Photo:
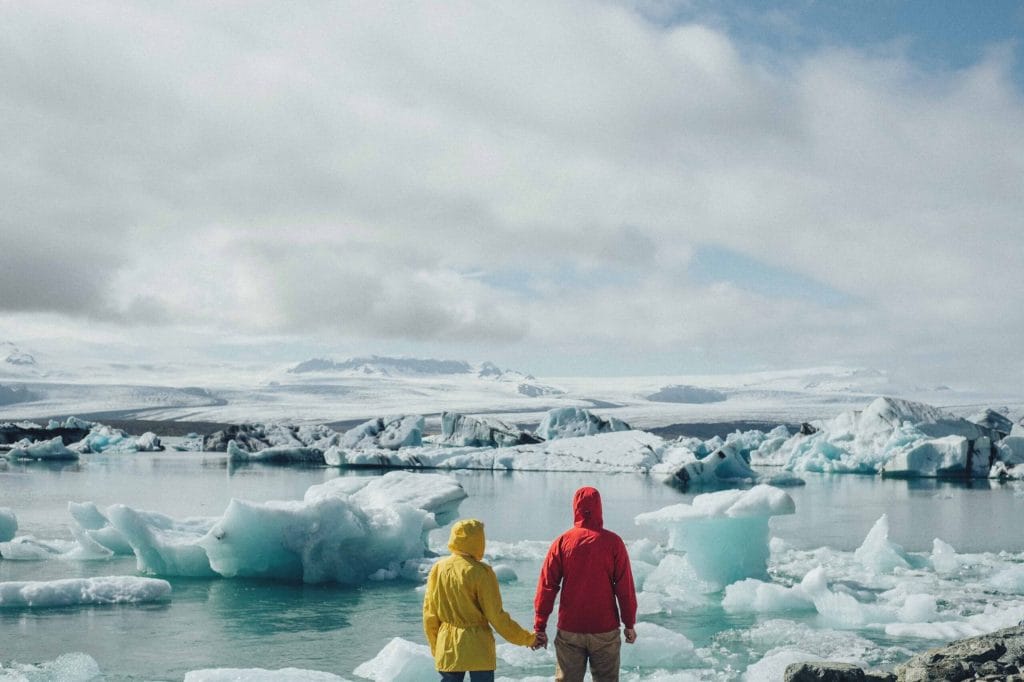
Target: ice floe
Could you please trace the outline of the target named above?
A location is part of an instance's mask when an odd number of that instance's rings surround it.
[[[106,576],[104,577],[64,579],[48,581],[0,582],[0,608],[41,608],[75,606],[144,603],[170,600],[171,586],[166,580],[133,576]]]
[[[535,431],[536,435],[545,440],[549,440],[587,436],[618,431],[627,431],[632,428],[626,423],[616,418],[604,418],[594,414],[588,410],[574,407],[566,407],[551,410],[547,412]]]
[[[84,653],[75,652],[61,655],[56,660],[36,664],[0,663],[0,680],[7,682],[101,682],[104,678],[99,665],[92,657]]]

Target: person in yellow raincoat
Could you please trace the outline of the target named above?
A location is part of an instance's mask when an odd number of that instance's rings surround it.
[[[453,554],[435,563],[429,574],[423,606],[423,627],[442,682],[461,682],[468,671],[472,682],[493,682],[496,665],[496,648],[491,626],[509,643],[536,648],[539,644],[536,635],[520,626],[503,608],[497,577],[491,567],[482,561],[485,545],[484,524],[476,519],[458,521],[452,528],[448,545]]]

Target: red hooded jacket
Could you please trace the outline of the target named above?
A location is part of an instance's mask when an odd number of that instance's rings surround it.
[[[592,487],[583,487],[576,492],[573,499],[574,527],[561,535],[552,543],[542,567],[535,598],[535,631],[544,632],[557,594],[561,591],[557,626],[559,630],[576,633],[600,633],[618,629],[620,621],[628,628],[634,628],[637,607],[634,583],[626,547],[618,535],[604,528],[600,493]]]

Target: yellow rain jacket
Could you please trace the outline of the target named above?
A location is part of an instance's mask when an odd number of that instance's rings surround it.
[[[533,644],[535,636],[515,622],[503,608],[498,582],[493,569],[482,561],[485,546],[484,525],[477,519],[458,521],[452,528],[448,546],[453,554],[437,562],[430,571],[423,606],[423,627],[438,670],[442,672],[495,670],[496,666],[496,648],[491,626],[505,639],[513,644],[528,646]]]

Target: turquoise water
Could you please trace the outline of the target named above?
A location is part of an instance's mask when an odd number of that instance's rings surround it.
[[[65,652],[82,651],[95,658],[109,680],[180,680],[186,671],[214,667],[310,668],[352,677],[353,668],[374,656],[394,636],[422,643],[418,586],[405,582],[371,583],[357,589],[286,584],[247,580],[172,578],[173,600],[159,605],[18,610],[0,610],[0,662],[30,663],[51,660]],[[13,466],[0,473],[0,506],[11,507],[19,517],[19,533],[43,539],[71,539],[67,501],[94,501],[100,506],[121,503],[178,517],[219,515],[233,496],[256,501],[300,498],[309,486],[340,475],[379,475],[375,472],[343,473],[333,469],[254,466],[229,469],[222,454],[157,453],[94,457],[73,466]],[[961,552],[1024,552],[1024,532],[1018,523],[1024,499],[1013,486],[884,480],[875,477],[809,475],[806,486],[787,489],[796,501],[796,515],[772,519],[773,534],[798,551],[825,547],[847,552],[857,547],[882,513],[888,514],[892,539],[913,552],[929,552],[934,537],[940,537]],[[595,485],[604,497],[606,525],[630,540],[651,535],[633,524],[635,515],[694,498],[647,476],[618,474],[514,473],[467,472],[454,474],[469,493],[459,514],[484,520],[490,542],[515,544],[498,559],[514,568],[519,580],[502,586],[506,607],[524,626],[532,622],[533,589],[544,545],[571,524],[570,499],[580,485]],[[698,647],[727,648],[733,637],[763,619],[755,615],[731,615],[714,606],[702,610],[654,614],[644,619],[688,636]],[[53,560],[37,562],[0,561],[0,581],[136,574],[134,558],[92,562]],[[759,655],[756,645],[736,645],[713,666],[724,680],[731,678],[727,668],[741,671]],[[446,528],[432,534],[431,546],[442,547]],[[923,647],[920,642],[890,639],[884,644]],[[809,615],[793,618],[811,623]],[[499,672],[515,675],[507,666]]]

